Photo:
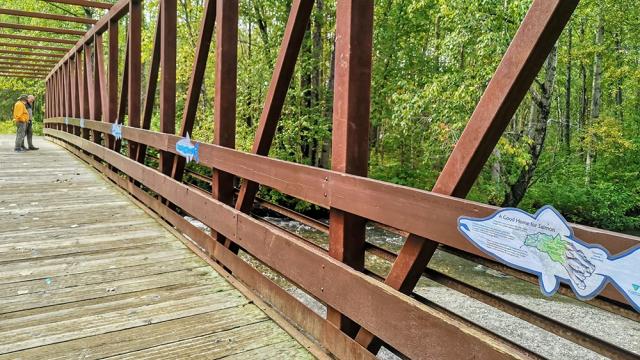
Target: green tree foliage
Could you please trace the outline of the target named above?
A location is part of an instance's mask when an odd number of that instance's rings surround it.
[[[581,1],[567,29],[558,41],[554,72],[545,69],[517,112],[469,196],[473,200],[499,205],[524,181],[525,194],[510,199],[521,208],[531,211],[545,204],[554,204],[569,220],[620,231],[640,227],[640,48],[640,14],[635,2],[626,0]],[[531,4],[531,0],[376,0],[375,19],[370,148],[370,177],[428,190],[432,187],[518,27]],[[330,167],[330,153],[335,22],[335,0],[316,0],[316,4],[286,101],[270,156],[315,166]],[[240,0],[237,124],[237,147],[246,152],[251,148],[292,0]],[[178,0],[177,121],[179,127],[184,108],[204,0]],[[199,104],[193,138],[203,141],[213,140],[215,47],[213,43]],[[143,64],[143,90],[147,84],[159,0],[144,1]],[[43,84],[0,78],[0,109],[5,110],[17,93],[30,91],[41,97]],[[101,12],[90,13],[76,7],[31,0],[23,0],[16,8],[98,17]],[[307,205],[266,190],[261,194],[304,210]],[[548,103],[542,108],[534,106],[540,98],[539,83],[548,85]],[[125,41],[125,17],[121,26],[121,47]],[[35,24],[52,26],[52,21],[32,20]],[[157,101],[152,126],[158,128]],[[544,109],[544,118],[531,112]],[[594,95],[601,94],[600,100],[594,101]]]

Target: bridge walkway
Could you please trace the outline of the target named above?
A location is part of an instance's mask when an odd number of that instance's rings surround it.
[[[313,358],[310,352],[271,318],[251,299],[232,284],[186,246],[180,238],[87,165],[63,149],[40,138],[36,140],[39,152],[13,153],[13,136],[0,136],[0,359],[32,358],[37,359],[80,358],[86,359],[165,358],[249,359],[254,358]]]

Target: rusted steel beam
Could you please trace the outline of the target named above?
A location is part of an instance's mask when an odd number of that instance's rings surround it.
[[[76,67],[75,58],[69,58],[69,71],[70,93],[70,103],[71,107],[70,112],[72,117],[79,117],[78,104],[78,99],[77,82],[76,73],[77,69]]]
[[[94,80],[94,85],[99,93],[98,99],[100,103],[100,115],[98,120],[107,121],[106,111],[108,99],[107,98],[107,83],[105,71],[105,61],[103,35],[98,33],[95,37],[94,46],[94,68],[96,72]]]
[[[310,0],[296,0],[292,5],[285,32],[280,48],[275,68],[267,94],[252,148],[253,153],[261,155],[268,155],[281,113],[282,109],[295,67],[299,53],[309,21],[314,1]],[[250,212],[253,204],[253,200],[260,184],[243,180],[236,204],[236,208],[246,213]]]
[[[76,53],[73,57],[70,57],[72,66],[73,66],[72,71],[73,76],[72,81],[72,89],[75,89],[75,93],[73,95],[72,102],[76,105],[73,108],[73,113],[74,117],[79,118],[81,117],[81,100],[80,96],[81,90],[81,75],[80,66],[82,59],[80,53]],[[80,127],[74,125],[72,128],[76,136],[80,135],[81,131]]]
[[[155,100],[158,83],[158,78],[160,66],[161,51],[162,5],[161,5],[158,12],[157,25],[155,31],[154,40],[146,92],[145,93],[145,100],[142,115],[142,123],[141,127],[144,129],[150,129],[151,121],[155,104]],[[137,162],[144,163],[147,151],[147,146],[143,144],[138,144],[138,152],[136,155]]]
[[[0,66],[7,66],[22,69],[30,69],[43,70],[47,72],[48,75],[50,68],[52,67],[42,64],[42,65],[23,62],[18,62],[0,61]]]
[[[184,137],[192,132],[196,116],[197,107],[200,96],[210,48],[215,26],[216,12],[216,0],[206,0],[200,25],[199,36],[194,59],[194,65],[192,69],[188,91],[183,113],[180,135]],[[185,159],[177,155],[174,162],[174,167],[172,171],[172,177],[180,182],[184,173],[185,163]]]
[[[102,2],[91,1],[87,0],[44,0],[44,1],[52,3],[58,3],[71,5],[75,5],[85,7],[97,8],[104,9],[110,9],[113,5],[113,4]]]
[[[45,67],[43,68],[35,66],[31,66],[28,64],[5,63],[0,62],[0,68],[7,69],[11,69],[25,71],[41,73],[48,73],[48,68]]]
[[[335,51],[336,55],[332,137],[332,170],[366,177],[368,166],[368,144],[371,82],[373,22],[373,1],[337,0]],[[329,255],[359,271],[364,271],[365,230],[366,219],[331,207],[329,223]],[[351,336],[356,334],[358,327],[353,321],[332,308],[328,307],[327,319]]]
[[[107,95],[106,110],[106,118],[109,123],[115,123],[118,119],[117,106],[118,108],[118,74],[119,56],[118,21],[109,21],[108,52]],[[115,149],[115,139],[112,134],[107,134],[107,147],[112,150]]]
[[[17,55],[21,55],[37,57],[58,59],[60,58],[60,54],[55,54],[42,52],[20,51],[10,50],[4,49],[0,49],[0,54]]]
[[[122,77],[120,95],[119,103],[118,108],[118,114],[117,116],[121,124],[124,124],[124,118],[127,113],[128,97],[128,92],[129,88],[128,84],[129,78],[129,36],[127,32],[127,37],[125,49],[125,55],[124,59]],[[114,151],[120,152],[121,148],[121,140],[116,140],[115,147]]]
[[[73,115],[72,108],[72,104],[71,81],[71,61],[67,61],[64,66],[65,76],[64,81],[65,79],[65,116],[69,117]]]
[[[161,12],[160,17],[162,25],[160,32],[160,65],[162,70],[160,81],[160,132],[164,133],[175,134],[176,98],[176,53],[177,19],[177,4],[176,0],[161,0]],[[173,167],[173,153],[161,151],[159,167],[160,171],[166,175],[170,175]],[[139,154],[139,160],[143,161],[147,151],[143,154]]]
[[[72,56],[74,52],[82,50],[85,43],[91,42],[95,33],[102,33],[108,30],[109,22],[121,19],[130,9],[130,1],[141,1],[139,0],[118,0],[109,10],[109,12],[99,19],[97,23],[90,29],[77,41],[75,45],[64,57],[61,62]]]
[[[0,67],[0,72],[2,72],[6,74],[27,75],[37,75],[39,76],[44,74],[46,76],[45,72],[36,71],[32,71],[26,70],[7,67]]]
[[[77,42],[73,40],[62,39],[43,37],[29,36],[14,34],[10,34],[0,33],[0,38],[9,39],[19,40],[34,41],[46,43],[68,44],[72,45]]]
[[[458,197],[465,197],[534,80],[549,53],[578,4],[578,0],[535,0],[531,7],[479,103],[432,191]],[[386,281],[388,285],[405,292],[413,290],[421,274],[438,244],[411,233],[407,239]],[[358,336],[358,341],[366,347],[378,348],[379,344],[373,343],[373,336],[364,330]]]
[[[84,52],[84,76],[85,82],[87,86],[88,110],[88,119],[97,120],[95,116],[95,99],[94,92],[95,88],[94,81],[94,74],[93,63],[92,48],[89,44],[85,44],[83,54]]]
[[[214,144],[229,148],[235,148],[236,124],[237,67],[238,27],[238,0],[217,0],[216,39],[216,71],[214,109]],[[212,196],[219,201],[233,207],[234,188],[233,183],[234,175],[214,168],[212,172]],[[218,242],[226,242],[225,236],[217,232],[214,236]],[[226,246],[231,246],[230,241]]]
[[[71,35],[83,35],[84,31],[75,30],[59,28],[46,27],[29,25],[19,24],[6,23],[2,22],[4,23],[0,23],[0,28],[4,28],[20,30],[27,30],[43,32],[58,34]]]
[[[61,52],[65,52],[69,50],[68,48],[55,47],[47,46],[43,46],[27,44],[22,44],[10,43],[0,42],[0,46],[16,48],[24,49],[28,49],[45,50]]]
[[[3,60],[11,60],[27,62],[34,63],[45,63],[52,64],[52,65],[57,63],[57,61],[44,58],[39,58],[19,57],[7,56],[0,54],[0,59]]]
[[[368,328],[374,329],[375,334],[410,358],[432,358],[455,359],[464,358],[472,354],[478,358],[497,359],[512,359],[527,355],[502,342],[490,341],[486,335],[461,323],[456,320],[374,281],[367,276],[343,264],[274,227],[269,226],[202,193],[190,190],[188,186],[177,182],[155,170],[144,166],[133,160],[91,142],[60,131],[46,129],[45,133],[67,141],[104,160],[191,214],[217,214],[201,218],[205,224],[231,239],[252,255],[307,291],[313,296],[325,302]],[[314,271],[300,271],[300,269],[314,269]],[[255,241],[255,239],[268,239],[268,241]]]
[[[130,0],[129,5],[129,19],[128,42],[128,92],[128,118],[129,126],[134,127],[140,127],[140,115],[141,109],[140,104],[141,82],[141,35],[142,7],[141,0]],[[137,144],[134,142],[129,142],[128,146],[129,156],[135,158],[137,151]]]
[[[60,116],[64,116],[64,102],[63,81],[63,71],[62,73],[63,68],[61,67],[57,73],[57,86],[56,91],[58,95],[57,99],[58,113]]]
[[[104,97],[103,95],[106,89],[104,70],[104,60],[103,41],[102,34],[97,34],[94,36],[93,47],[93,78],[92,82],[93,86],[93,96],[94,110],[93,119],[99,121],[104,121],[103,116],[103,109]],[[94,142],[98,143],[102,143],[102,133],[94,130],[93,135]]]
[[[51,20],[55,20],[67,22],[72,22],[86,24],[95,24],[97,21],[93,19],[80,17],[63,15],[44,13],[26,11],[0,8],[0,15],[9,15],[16,16],[24,18],[35,18]]]
[[[24,79],[33,79],[44,80],[44,77],[41,75],[21,75],[6,73],[0,72],[0,77],[6,77]]]
[[[87,51],[89,47],[85,46],[79,59],[78,64],[80,70],[79,73],[79,85],[81,90],[80,95],[80,105],[81,115],[80,113],[82,119],[89,119],[90,115],[90,99],[88,77],[89,79],[88,73],[90,70],[87,66],[88,63],[90,63],[90,55]],[[80,130],[81,134],[84,139],[89,139],[89,129],[85,127]]]

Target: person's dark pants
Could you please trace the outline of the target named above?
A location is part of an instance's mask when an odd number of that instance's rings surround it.
[[[16,129],[17,127],[16,133],[15,150],[19,150],[19,149],[23,148],[23,144],[25,135],[26,133],[27,123],[18,121],[17,123],[16,121]]]
[[[33,134],[33,130],[32,121],[28,121],[26,127],[25,132],[25,136],[28,144],[28,148],[30,149],[34,148],[34,146],[32,140]],[[23,148],[27,148],[24,145],[24,139],[23,137],[22,146]]]

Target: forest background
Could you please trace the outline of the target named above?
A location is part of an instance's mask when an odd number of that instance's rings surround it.
[[[554,206],[570,221],[618,231],[637,232],[640,225],[640,11],[635,1],[623,0],[582,1],[499,143],[468,198],[493,205],[514,206],[533,212],[546,203]],[[532,0],[376,0],[370,139],[370,177],[430,191]],[[335,0],[317,0],[270,156],[300,163],[330,168],[330,154],[335,26]],[[291,0],[241,0],[238,55],[237,148],[250,151],[291,4]],[[177,128],[183,113],[204,0],[178,0]],[[215,54],[212,46],[192,137],[205,143],[213,140]],[[42,100],[44,90],[42,82],[0,76],[0,116],[8,120],[14,101],[20,93],[32,93]],[[98,18],[105,11],[34,0],[20,0],[3,7]],[[144,1],[143,34],[143,90],[147,83],[159,1]],[[306,212],[315,210],[310,205],[263,188],[262,196]],[[1,15],[0,21],[75,28],[79,25]],[[13,132],[11,121],[0,122],[0,132]],[[125,43],[126,17],[122,22],[120,45]],[[156,108],[151,127],[158,128],[159,116]]]

